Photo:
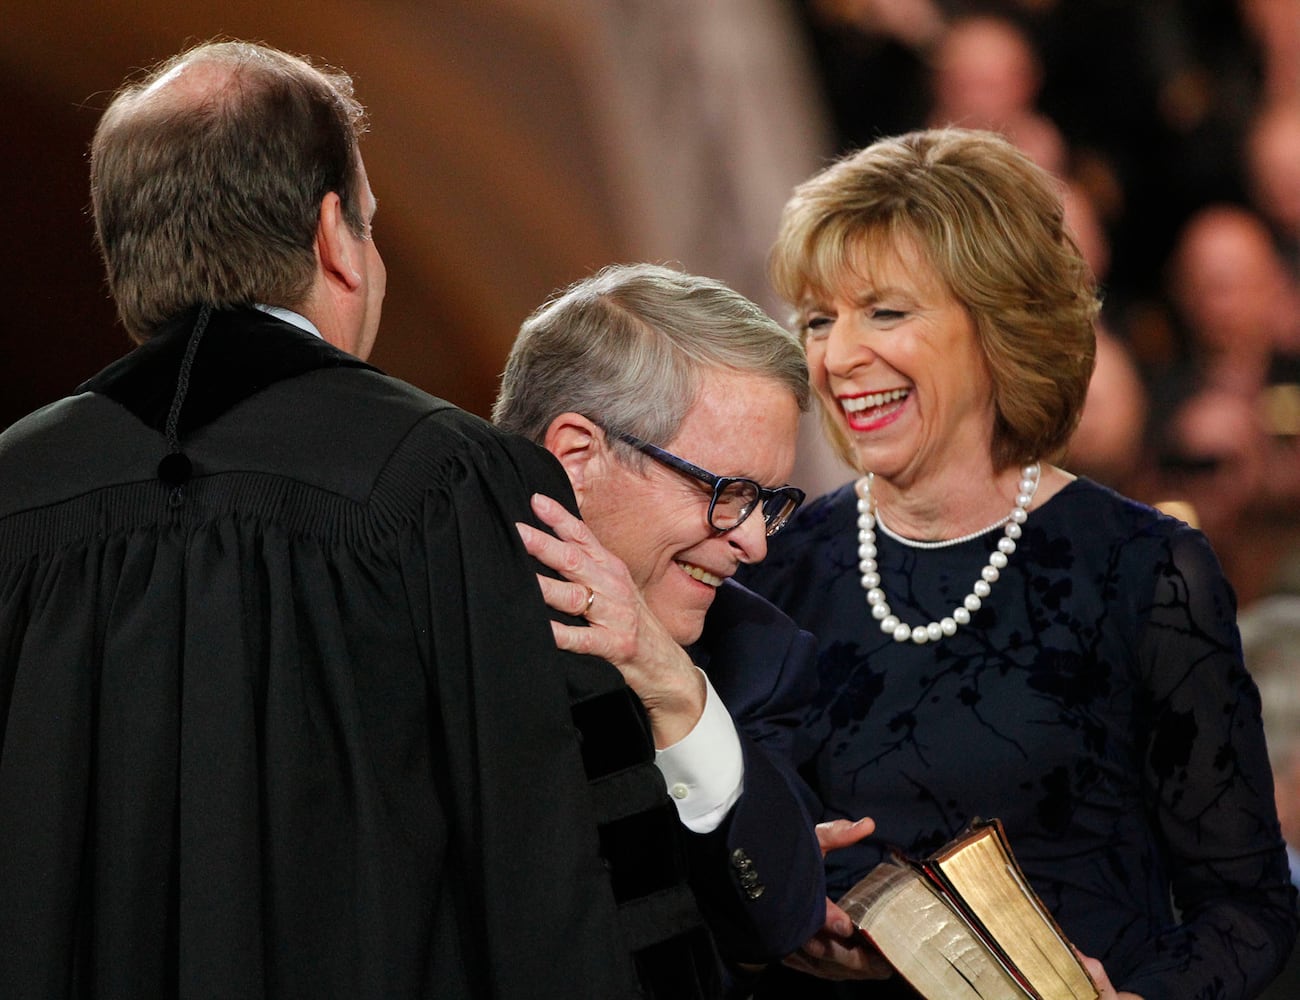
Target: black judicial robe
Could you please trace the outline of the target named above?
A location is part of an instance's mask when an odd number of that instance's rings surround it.
[[[259,312],[215,313],[199,345],[178,429],[194,475],[175,492],[157,478],[163,430],[192,316],[112,366],[74,395],[25,418],[0,436],[0,997],[61,997],[687,997],[711,991],[711,954],[669,830],[673,818],[636,703],[612,666],[555,651],[544,605],[512,522],[530,519],[529,493],[570,496],[562,471],[545,453]]]

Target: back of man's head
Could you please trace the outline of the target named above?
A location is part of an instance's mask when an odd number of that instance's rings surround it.
[[[339,194],[349,229],[364,235],[357,142],[366,122],[347,75],[315,68],[305,60],[258,44],[229,41],[204,44],[166,61],[116,95],[100,121],[91,148],[91,190],[97,237],[121,320],[131,337],[142,341],[189,308],[205,303],[218,308],[259,302],[293,308],[303,302],[316,273],[313,245],[322,200],[329,191]]]
[[[566,288],[533,313],[523,324],[510,353],[492,416],[496,425],[542,444],[550,421],[563,412],[578,412],[615,432],[631,433],[657,444],[670,441],[699,394],[703,375],[715,369],[768,378],[788,388],[803,410],[810,400],[805,357],[800,340],[743,296],[718,281],[651,264],[613,265]]]

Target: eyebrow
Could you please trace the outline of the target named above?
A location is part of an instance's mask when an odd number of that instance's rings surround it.
[[[870,287],[855,295],[847,300],[851,306],[859,308],[878,303],[883,299],[893,296],[899,296],[910,302],[915,300],[915,296],[907,294],[900,289],[890,287],[880,288]],[[828,311],[832,308],[826,299],[818,297],[806,299],[799,307],[798,311],[800,315],[820,311]]]

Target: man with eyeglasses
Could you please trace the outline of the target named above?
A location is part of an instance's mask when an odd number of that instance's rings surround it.
[[[497,424],[547,447],[568,473],[581,521],[554,498],[534,497],[534,512],[556,535],[519,525],[527,550],[563,578],[539,577],[548,606],[564,617],[552,624],[559,647],[604,658],[618,667],[644,707],[659,767],[686,834],[693,888],[720,951],[732,970],[777,959],[806,943],[827,918],[821,853],[808,810],[816,806],[794,771],[793,739],[800,712],[814,691],[813,639],[768,603],[730,580],[739,566],[765,558],[768,540],[803,501],[803,491],[784,483],[793,468],[798,421],[810,398],[800,341],[742,296],[717,282],[655,265],[613,266],[564,290],[525,320],[509,358],[493,415]],[[870,831],[867,821],[840,833],[845,843]]]

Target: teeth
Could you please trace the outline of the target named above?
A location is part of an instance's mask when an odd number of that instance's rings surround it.
[[[689,575],[693,578],[715,588],[721,586],[723,579],[710,573],[702,568],[682,562],[676,563]]]
[[[908,390],[902,389],[897,389],[886,392],[874,393],[850,399],[841,399],[841,405],[846,412],[853,413],[882,406],[905,398],[908,394]]]

